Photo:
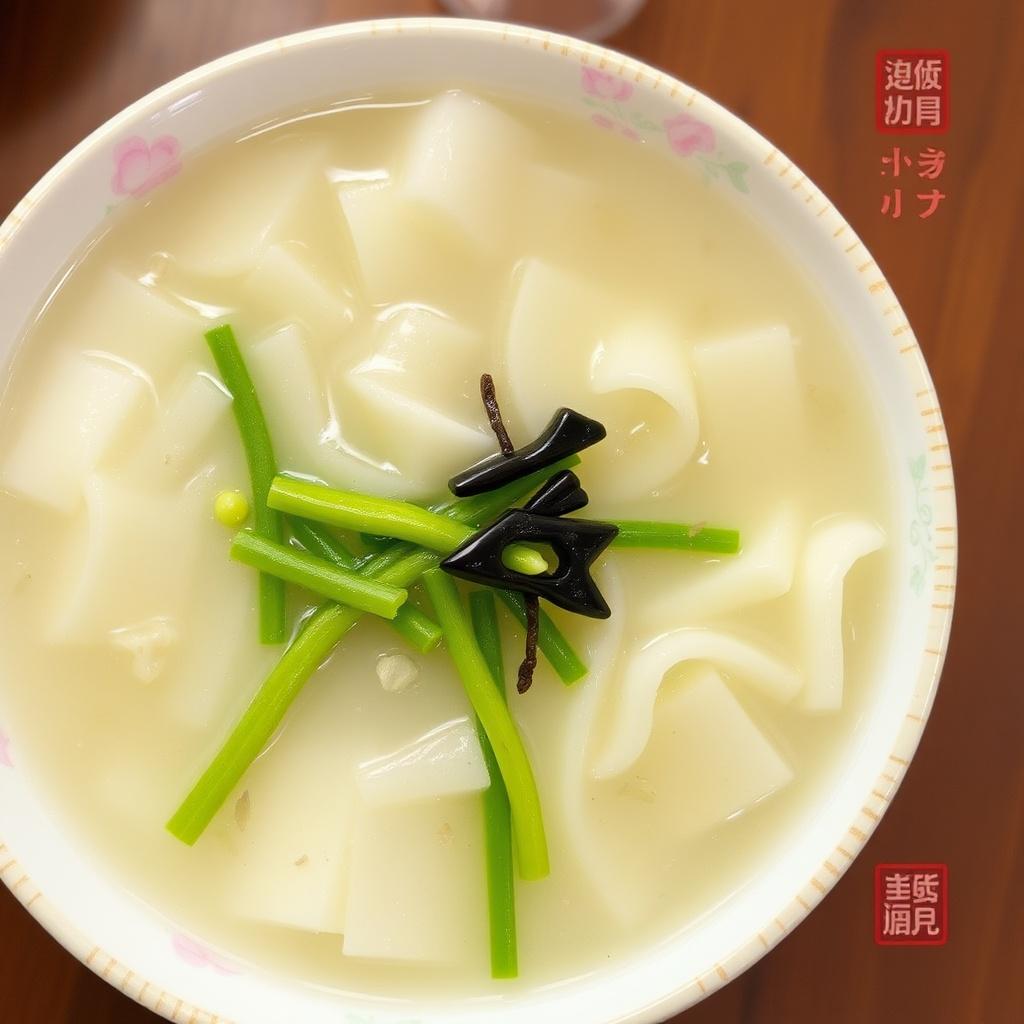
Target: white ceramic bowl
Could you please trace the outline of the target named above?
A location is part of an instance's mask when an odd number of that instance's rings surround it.
[[[29,316],[67,262],[101,225],[112,203],[131,202],[206,145],[301,106],[384,90],[454,81],[523,94],[625,135],[636,129],[599,112],[592,101],[609,98],[664,130],[647,140],[680,161],[712,157],[725,166],[713,186],[727,189],[784,242],[847,327],[882,409],[898,503],[896,620],[877,695],[827,798],[783,853],[725,905],[682,936],[574,981],[487,1004],[463,1000],[416,1005],[390,1004],[331,993],[234,966],[88,866],[61,832],[56,815],[35,795],[32,778],[19,770],[18,736],[0,733],[0,873],[15,895],[66,948],[131,997],[175,1021],[328,1024],[456,1024],[486,1016],[491,1024],[571,1021],[575,1024],[658,1021],[698,1000],[753,963],[798,923],[836,882],[872,832],[912,757],[934,696],[951,620],[956,554],[955,507],[949,455],[938,402],[913,332],[887,282],[843,218],[805,175],[747,125],[693,89],[639,62],[595,46],[531,29],[478,22],[425,19],[343,25],[269,42],[213,62],[150,94],[105,124],[56,165],[20,203],[0,229],[0,353],[8,359]]]

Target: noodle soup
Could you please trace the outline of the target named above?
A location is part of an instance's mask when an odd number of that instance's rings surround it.
[[[796,268],[719,186],[681,174],[665,154],[525,102],[447,89],[304,114],[214,148],[112,219],[56,289],[26,335],[0,409],[0,505],[4,519],[2,684],[31,771],[100,869],[226,954],[338,989],[404,997],[444,991],[490,995],[581,975],[686,928],[737,892],[810,813],[854,737],[884,642],[893,571],[887,461],[874,409],[847,340]],[[537,666],[527,692],[516,692],[526,598],[492,600],[509,711],[472,688],[453,629],[478,595],[526,583],[511,569],[491,587],[459,583],[455,610],[443,606],[457,578],[442,568],[350,598],[382,601],[337,639],[342,603],[238,560],[267,515],[280,525],[263,556],[288,548],[338,587],[376,565],[365,558],[421,557],[386,515],[379,530],[352,525],[357,496],[374,511],[447,504],[425,521],[453,523],[448,480],[499,451],[478,387],[491,373],[505,428],[519,452],[566,406],[607,432],[571,465],[589,501],[563,517],[617,528],[588,570],[611,615],[597,618],[544,601]],[[271,440],[278,480],[267,493],[247,464],[243,390],[203,334],[229,322]],[[523,543],[520,567],[541,558],[541,590],[577,553]],[[494,853],[495,788],[507,789],[505,868]],[[266,685],[303,660],[304,673],[271,708]],[[501,511],[457,527],[479,538]],[[281,636],[260,635],[270,616],[285,626]]]

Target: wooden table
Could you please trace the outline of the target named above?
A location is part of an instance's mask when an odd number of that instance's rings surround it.
[[[1020,513],[1024,503],[1024,280],[1021,171],[1024,166],[1024,7],[1009,0],[872,2],[868,0],[778,0],[769,4],[654,0],[611,44],[669,70],[731,107],[782,148],[845,213],[891,281],[917,331],[942,398],[957,472],[962,542],[957,618],[942,686],[921,749],[893,806],[860,858],[812,916],[758,965],[686,1015],[686,1024],[1015,1024],[1024,1020],[1024,691],[1017,640],[1024,625],[1024,549]],[[204,61],[271,36],[358,17],[437,12],[431,0],[93,0],[89,3],[0,1],[0,214],[6,213],[29,186],[72,145],[131,100]],[[893,140],[875,133],[873,109],[874,54],[878,48],[948,48],[952,63],[952,129],[938,140],[912,138],[912,149],[934,141],[948,153],[941,189],[948,196],[931,219],[883,217],[881,161]],[[108,987],[50,940],[4,889],[0,894],[0,1019],[6,1024],[92,1024],[155,1021],[153,1016]],[[873,865],[878,861],[947,861],[951,879],[951,939],[944,949],[876,948],[872,938]]]

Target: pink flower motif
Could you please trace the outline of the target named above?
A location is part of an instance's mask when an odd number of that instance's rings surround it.
[[[143,138],[136,136],[124,140],[115,147],[113,155],[115,171],[110,184],[115,195],[129,195],[140,197],[158,185],[172,177],[181,169],[180,145],[177,139],[170,135],[163,135],[148,145]]]
[[[14,763],[10,751],[10,737],[0,728],[0,765],[9,768],[14,768]]]
[[[635,89],[632,84],[616,76],[585,65],[581,70],[581,84],[585,93],[603,99],[618,102],[628,100]]]
[[[189,937],[178,932],[172,936],[172,945],[179,958],[189,965],[200,968],[208,966],[213,969],[216,973],[224,975],[236,975],[241,973],[239,969],[225,959]]]
[[[641,141],[641,136],[631,127],[621,123],[604,114],[595,114],[591,116],[592,123],[605,130],[614,132],[619,134],[631,141]]]
[[[688,114],[682,113],[663,122],[669,144],[674,151],[682,156],[687,157],[699,152],[712,152],[715,147],[715,136],[711,127]]]

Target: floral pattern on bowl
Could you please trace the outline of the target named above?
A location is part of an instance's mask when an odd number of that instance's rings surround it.
[[[118,143],[113,152],[114,172],[111,182],[111,189],[115,195],[128,195],[138,198],[177,174],[181,169],[181,147],[178,139],[171,135],[163,135],[148,143],[140,136],[132,136]]]
[[[718,149],[715,133],[710,125],[685,112],[663,120],[660,125],[638,109],[626,105],[634,96],[634,86],[620,77],[585,65],[581,69],[581,85],[584,103],[602,111],[591,115],[591,121],[597,126],[635,142],[648,142],[648,135],[663,134],[670,148],[680,157],[696,159],[708,180],[715,180],[723,177],[740,193],[749,193],[749,187],[746,179],[749,166],[742,161],[726,159]]]
[[[929,488],[926,478],[927,462],[926,457],[924,453],[910,460],[909,467],[914,494],[914,507],[909,533],[909,538],[913,553],[913,561],[910,578],[911,589],[920,598],[924,596],[929,569],[936,560],[936,554],[932,534],[933,510],[928,496]]]
[[[231,962],[190,937],[180,933],[175,933],[171,940],[174,951],[181,960],[192,966],[201,968],[210,967],[215,973],[223,975],[237,975],[243,972]]]

